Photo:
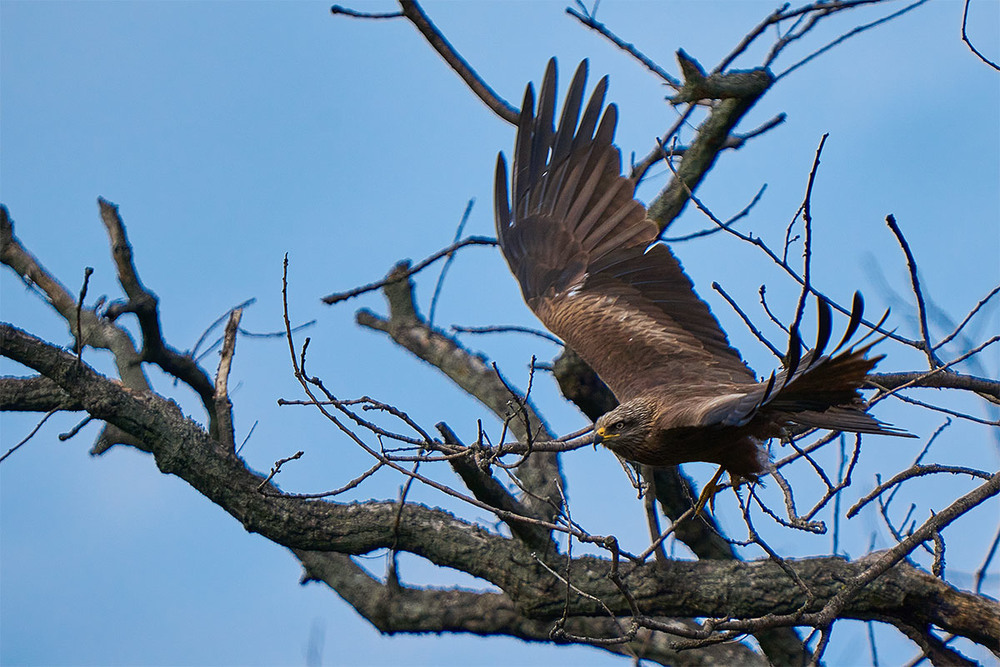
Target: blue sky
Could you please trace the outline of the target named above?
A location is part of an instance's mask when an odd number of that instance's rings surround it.
[[[0,196],[11,211],[19,239],[74,293],[91,265],[90,295],[120,296],[95,200],[99,195],[121,205],[143,282],[160,297],[165,336],[176,348],[189,349],[211,322],[244,299],[257,298],[242,322],[253,332],[279,331],[281,261],[290,253],[290,307],[296,322],[314,319],[311,367],[342,396],[370,395],[401,407],[427,427],[444,419],[462,436],[474,435],[478,418],[496,427],[483,408],[425,365],[353,322],[356,307],[383,308],[378,294],[329,308],[319,297],[379,278],[401,257],[419,259],[450,243],[468,199],[476,199],[466,233],[492,235],[492,177],[496,151],[511,151],[514,130],[482,106],[406,21],[365,22],[330,16],[325,3],[5,2],[0,5]],[[298,586],[300,567],[288,551],[252,534],[176,478],[161,475],[147,456],[119,448],[98,459],[87,456],[96,425],[65,443],[56,438],[78,420],[61,414],[0,467],[0,662],[10,664],[306,664],[308,645],[322,646],[322,664],[623,664],[599,651],[468,637],[383,637],[324,586]],[[830,132],[814,192],[815,283],[841,302],[861,288],[873,312],[892,305],[894,327],[916,335],[905,264],[882,219],[893,212],[911,243],[929,298],[955,321],[1000,281],[1000,90],[996,73],[975,59],[959,38],[962,3],[941,0],[850,40],[779,83],[740,126],[746,131],[785,111],[789,120],[769,134],[722,158],[698,194],[723,219],[739,211],[766,182],[766,195],[740,227],[778,244],[800,201],[819,137]],[[558,56],[564,81],[580,58],[590,57],[592,78],[611,74],[610,99],[620,105],[618,141],[624,156],[645,154],[675,117],[659,81],[564,13],[561,2],[428,2],[426,12],[498,92],[517,105],[527,81],[539,81],[548,57]],[[276,398],[299,398],[282,340],[240,339],[231,382],[239,438],[257,424],[242,453],[257,471],[302,448],[306,457],[278,475],[284,489],[305,493],[337,488],[371,463],[306,408],[277,408]],[[776,4],[761,2],[606,2],[598,17],[671,71],[680,46],[710,69]],[[796,295],[759,253],[718,234],[674,249],[743,355],[762,373],[775,363],[710,287],[717,280],[764,324],[755,296],[761,283],[787,316]],[[472,247],[455,260],[435,315],[439,325],[536,324],[497,251]],[[596,533],[613,532],[634,546],[646,540],[641,506],[609,452],[580,450],[564,460],[574,517]],[[69,344],[66,325],[7,270],[0,275],[2,318],[56,343]],[[996,470],[999,450],[988,428],[957,421],[930,452],[934,460]],[[994,533],[996,503],[952,526],[948,564],[957,582],[975,572]],[[531,355],[551,360],[556,346],[520,335],[463,338],[500,364],[511,381],[524,387]],[[925,441],[868,440],[850,499],[860,497],[875,479],[905,468]],[[535,398],[556,432],[570,432],[586,424],[548,377],[539,377]],[[854,556],[892,544],[874,512],[854,520],[842,533],[842,552]],[[914,486],[900,506],[917,503],[919,520],[972,487],[951,479]],[[998,4],[974,1],[970,34],[985,53],[1000,54]],[[867,9],[830,22],[778,64],[778,71],[837,35],[878,15]],[[483,587],[481,583],[404,557],[401,575],[407,583]],[[925,438],[945,420],[894,403],[881,406],[878,415]],[[782,554],[828,553],[830,539],[773,529],[767,537]],[[850,659],[867,633],[861,624],[842,623],[827,657],[832,665]],[[203,416],[193,395],[152,371],[152,384],[198,420]],[[5,451],[31,430],[36,417],[4,414],[0,447]],[[915,653],[893,630],[879,631],[881,658],[900,663]],[[401,480],[379,474],[350,498],[395,498]],[[415,488],[410,498],[490,522],[430,490]],[[879,369],[919,369],[919,354],[896,347]],[[975,323],[981,340],[1000,330],[996,308]],[[1000,358],[995,350],[968,372],[996,377]],[[708,226],[693,208],[677,222],[677,234]],[[420,277],[417,299],[426,313],[437,274]],[[661,167],[638,194],[650,200],[667,179]],[[966,400],[948,404],[987,418],[982,403]],[[738,537],[740,523],[723,503],[720,519]],[[385,557],[376,553],[362,563],[381,576]],[[109,372],[108,358],[91,350],[87,361]],[[753,67],[764,52],[758,48],[736,66]],[[713,471],[695,464],[688,471],[703,480]],[[3,361],[0,372],[19,375],[25,370]],[[361,6],[371,11],[393,9],[384,1]],[[816,488],[803,472],[802,494]]]

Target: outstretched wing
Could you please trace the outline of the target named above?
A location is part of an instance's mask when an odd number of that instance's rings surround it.
[[[588,62],[580,64],[570,86],[557,129],[554,125],[556,76],[554,59],[549,62],[535,114],[533,89],[528,85],[521,110],[512,169],[512,197],[509,201],[506,163],[502,154],[498,158],[495,186],[495,211],[499,244],[529,306],[544,323],[589,363],[621,401],[654,393],[667,404],[682,400],[716,397],[755,382],[755,378],[733,348],[668,247],[656,241],[658,230],[634,196],[634,183],[621,175],[620,152],[613,144],[617,110],[613,104],[602,110],[608,78],[601,78],[580,118]]]

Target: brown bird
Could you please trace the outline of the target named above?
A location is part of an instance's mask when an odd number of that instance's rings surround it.
[[[512,170],[512,201],[508,199],[507,167],[502,152],[498,157],[495,184],[495,214],[499,244],[528,304],[541,321],[586,361],[614,393],[620,405],[597,419],[594,438],[628,461],[656,466],[698,461],[719,464],[721,470],[752,481],[770,468],[764,444],[769,438],[787,435],[795,425],[865,433],[908,435],[869,416],[858,389],[880,357],[864,358],[870,346],[842,349],[859,326],[864,303],[857,294],[845,337],[829,355],[822,355],[831,331],[829,306],[819,299],[818,343],[803,355],[797,333],[793,331],[783,369],[760,382],[733,347],[667,245],[657,241],[659,229],[634,196],[635,182],[621,175],[620,152],[613,142],[618,110],[613,103],[602,112],[608,77],[601,78],[580,118],[588,62],[580,64],[570,85],[557,129],[554,125],[556,78],[554,59],[549,62],[535,114],[533,88],[528,84],[520,114]]]

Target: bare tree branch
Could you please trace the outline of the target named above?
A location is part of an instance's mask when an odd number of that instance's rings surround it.
[[[509,123],[516,125],[520,111],[498,95],[457,51],[437,28],[415,0],[398,0],[403,14],[413,24],[435,50],[462,79],[479,99],[496,114]]]
[[[770,73],[763,69],[738,74],[738,81],[735,85],[740,94],[720,101],[710,115],[698,128],[697,137],[688,148],[680,165],[671,181],[661,194],[650,204],[648,214],[664,230],[681,213],[689,198],[689,193],[695,191],[717,158],[732,130],[756,102],[769,88],[773,80]],[[705,89],[705,84],[694,82],[685,97],[712,92]],[[732,75],[719,75],[726,78]]]
[[[387,633],[412,633],[449,631],[469,633],[483,636],[500,635],[515,637],[526,641],[547,642],[551,640],[552,622],[527,618],[507,596],[501,593],[477,593],[469,591],[403,587],[391,587],[378,581],[355,564],[349,557],[338,554],[293,550],[305,567],[304,581],[322,581],[340,594],[380,631]],[[605,644],[598,647],[616,654],[682,667],[718,664],[767,665],[766,661],[742,644],[726,644],[693,651],[679,651],[672,648],[669,636],[642,630],[634,640],[626,644]],[[595,638],[612,638],[619,630],[611,620],[604,618],[573,618],[565,626],[570,633]]]
[[[353,298],[362,294],[381,289],[391,282],[398,282],[418,273],[435,262],[443,258],[450,258],[456,250],[468,246],[478,245],[495,246],[497,241],[491,238],[474,236],[456,242],[425,259],[411,267],[407,267],[405,271],[392,272],[386,279],[378,281],[341,293],[333,293],[322,298],[323,303],[331,305]]]
[[[900,387],[947,388],[960,389],[988,395],[1000,402],[1000,381],[956,373],[938,373],[930,374],[925,371],[882,373],[874,373],[868,376],[871,382],[886,389],[895,389]]]
[[[97,316],[91,309],[83,309],[80,314],[80,322],[83,329],[82,334],[73,330],[77,319],[76,306],[77,300],[72,295],[20,242],[13,234],[13,222],[6,207],[0,204],[0,261],[11,269],[27,284],[39,288],[44,295],[47,302],[67,323],[74,337],[81,338],[86,345],[109,350],[113,353],[119,376],[126,385],[135,389],[148,390],[149,386],[140,362],[140,357],[129,334],[124,330]]]
[[[967,34],[967,29],[969,9],[971,0],[965,0],[962,19],[961,34],[962,40],[975,55],[983,62],[994,69],[1000,71],[1000,66],[988,58],[977,49],[972,43]]]
[[[565,11],[586,26],[597,32],[634,58],[666,83],[675,89],[680,88],[681,82],[672,76],[643,53],[634,45],[623,40],[610,31],[606,25],[597,21],[595,16],[575,9],[568,6]]]
[[[235,452],[235,435],[232,418],[232,403],[229,396],[228,381],[235,349],[237,333],[242,315],[242,309],[236,309],[231,313],[224,335],[224,342],[215,383],[214,396],[214,412],[218,425],[217,429],[219,438],[224,446]]]
[[[861,456],[861,440],[815,430],[787,434],[790,454],[774,463],[775,493],[733,488],[746,538],[732,539],[722,530],[727,518],[694,513],[695,484],[678,467],[645,468],[634,483],[644,501],[651,544],[620,545],[616,534],[596,535],[573,512],[558,455],[593,443],[588,428],[557,438],[532,403],[535,369],[551,370],[565,396],[592,420],[617,405],[609,389],[566,347],[550,367],[531,358],[525,390],[517,389],[498,367],[434,325],[433,313],[444,270],[426,318],[415,301],[413,276],[468,245],[496,245],[492,238],[472,237],[456,242],[415,265],[400,263],[382,280],[324,298],[330,304],[380,289],[389,303],[386,316],[360,309],[355,320],[432,365],[499,417],[498,434],[478,423],[478,435],[463,442],[446,423],[427,428],[400,408],[368,397],[340,399],[316,373],[305,372],[310,338],[299,343],[288,313],[287,273],[283,285],[286,337],[293,371],[305,395],[278,404],[307,406],[327,417],[335,435],[375,459],[369,468],[337,472],[339,488],[321,493],[286,493],[274,484],[280,470],[308,463],[306,444],[280,443],[283,455],[264,475],[250,469],[237,450],[229,382],[241,314],[239,306],[210,327],[194,349],[227,317],[226,332],[200,356],[177,351],[164,340],[157,297],[142,282],[117,206],[98,200],[124,299],[104,309],[87,303],[88,268],[77,298],[16,239],[7,208],[0,206],[0,260],[63,318],[72,338],[65,349],[0,322],[0,355],[36,371],[37,377],[0,377],[0,410],[45,412],[42,422],[57,411],[85,412],[80,423],[59,439],[71,438],[92,419],[105,424],[94,451],[120,442],[151,454],[160,471],[180,478],[252,531],[291,550],[306,568],[303,580],[325,582],[383,633],[456,632],[593,646],[623,656],[669,664],[820,664],[842,618],[882,623],[897,627],[934,664],[972,664],[950,643],[959,637],[1000,652],[1000,604],[980,592],[1000,543],[1000,532],[984,550],[973,594],[948,585],[956,542],[946,543],[952,522],[978,508],[996,509],[1000,475],[930,451],[950,419],[933,434],[908,466],[879,471],[872,491],[848,493]],[[785,332],[798,331],[810,293],[848,314],[814,285],[813,191],[820,154],[818,149],[802,205],[791,221],[780,252],[735,225],[761,196],[724,224],[694,194],[721,154],[783,123],[781,113],[754,131],[735,132],[743,118],[777,81],[849,38],[922,5],[921,0],[842,33],[774,75],[771,67],[833,15],[880,0],[815,1],[796,8],[784,6],[768,14],[710,71],[682,50],[676,53],[682,82],[618,36],[582,4],[566,12],[614,43],[674,88],[675,117],[655,150],[631,168],[637,183],[658,160],[665,160],[672,177],[648,211],[664,231],[692,200],[715,226],[696,235],[724,232],[759,247],[799,290],[793,316],[760,293],[765,316]],[[930,335],[936,314],[910,248],[891,215],[887,221],[903,252],[915,298],[920,337],[913,341],[867,321],[889,350],[905,345],[924,352],[931,370],[869,374],[871,404],[895,396],[926,411],[941,411],[988,425],[998,422],[914,399],[905,389],[934,388],[974,402],[968,391],[1000,405],[1000,382],[993,380],[983,351],[1000,337],[977,342],[965,328],[1000,291],[992,289],[956,326],[949,317],[940,328],[952,332],[935,343]],[[774,522],[772,528],[823,533],[833,523],[832,554],[841,550],[845,521],[870,503],[879,512],[896,544],[855,561],[834,556],[790,558],[758,521]],[[497,95],[413,0],[399,0],[401,12],[372,13],[334,6],[331,14],[367,19],[406,18],[493,113],[514,124],[520,112]],[[406,553],[480,579],[496,589],[443,589],[403,583],[396,554]],[[209,415],[208,429],[187,418],[170,398],[153,392],[142,369],[150,361],[195,390]],[[961,497],[924,504],[910,480],[939,474],[957,475],[979,485]],[[337,502],[337,496],[366,486],[377,472],[404,479],[401,493],[362,502]],[[757,69],[737,70],[731,66],[770,33],[775,38]],[[87,345],[111,351],[121,382],[96,372]],[[362,570],[354,556],[386,552],[389,572],[383,581]],[[464,516],[413,501],[417,488],[468,512]],[[141,353],[117,317],[135,313],[142,333]],[[780,357],[738,302],[717,287],[756,336]],[[198,362],[218,346],[222,354],[214,381]],[[942,361],[937,352],[958,339],[962,346]],[[966,36],[969,1],[963,14],[962,39],[988,65]],[[804,269],[791,268],[799,242],[803,245]],[[685,547],[700,560],[675,560],[674,550]],[[0,460],[36,435],[40,423]],[[740,561],[758,548],[767,559]],[[739,642],[752,635],[763,652]],[[849,493],[858,501],[844,513]],[[929,562],[930,574],[912,565]],[[804,239],[795,225],[801,213]],[[796,628],[812,632],[804,642]],[[873,662],[880,658],[871,638]]]
[[[944,363],[935,355],[933,347],[930,341],[924,297],[920,285],[916,267],[916,262],[908,245],[893,215],[886,216],[886,222],[895,237],[904,253],[911,280],[911,284],[916,298],[921,338],[919,349],[923,350],[927,356],[930,368],[935,368],[940,366]]]
[[[110,241],[119,281],[127,297],[127,301],[111,303],[104,316],[112,322],[125,313],[132,313],[136,315],[143,335],[141,359],[156,364],[167,373],[188,385],[198,394],[210,418],[212,429],[216,428],[215,397],[215,388],[207,373],[196,364],[192,356],[180,353],[166,343],[163,337],[159,318],[158,297],[142,284],[133,260],[133,251],[117,206],[102,198],[98,198],[100,213]]]
[[[24,378],[16,377],[0,377],[0,411],[47,412],[53,410],[80,411],[84,408],[49,378],[41,376]]]
[[[395,534],[392,517],[398,512],[397,502],[337,505],[289,498],[266,498],[255,491],[262,478],[246,469],[234,454],[216,446],[213,438],[179,412],[175,405],[152,394],[138,394],[100,376],[76,358],[9,325],[0,325],[0,354],[31,367],[54,380],[95,417],[114,424],[141,439],[141,448],[153,453],[161,471],[181,477],[244,524],[245,528],[291,548],[357,554],[391,546],[416,553],[439,565],[459,568],[502,587],[525,612],[536,618],[559,618],[566,602],[545,592],[551,581],[517,541],[499,537],[441,511],[408,504],[407,520]],[[918,624],[932,623],[945,630],[994,647],[1000,639],[1000,605],[984,598],[954,590],[936,578],[896,563],[906,549],[912,549],[930,528],[939,530],[969,507],[998,492],[1000,475],[936,516],[912,537],[872,564],[826,558],[786,561],[809,586],[821,613],[816,622],[838,615],[863,619],[876,614]],[[692,563],[674,562],[667,573],[651,565],[634,565],[628,574],[629,589],[645,613],[658,616],[720,616],[747,618],[791,611],[801,602],[801,592],[780,567],[768,561],[741,564],[700,560]],[[608,563],[585,555],[576,559],[575,584],[620,614],[629,609],[615,585],[605,578]],[[570,600],[569,609],[572,615],[600,613],[587,598]],[[716,623],[716,630],[741,629],[740,620]],[[851,581],[848,594],[841,590],[840,581]]]

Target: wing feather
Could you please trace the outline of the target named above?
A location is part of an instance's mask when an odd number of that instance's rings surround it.
[[[513,202],[508,202],[506,164],[499,158],[494,196],[499,244],[529,306],[549,329],[561,337],[589,363],[622,401],[653,392],[668,401],[733,394],[734,388],[756,386],[755,378],[729,343],[707,305],[696,296],[691,282],[667,246],[656,241],[658,230],[634,195],[634,182],[621,175],[621,156],[613,142],[618,113],[614,105],[603,108],[608,78],[601,79],[580,116],[587,71],[586,60],[576,69],[558,125],[554,129],[556,77],[554,59],[545,72],[536,115],[532,87],[527,88],[518,127],[513,166]]]
[[[564,224],[574,230],[574,236],[582,236],[579,226],[579,222],[583,217],[584,210],[591,205],[591,201],[602,179],[603,169],[607,166],[611,151],[605,151],[597,160],[591,172],[578,191],[574,193],[573,201],[565,217]]]
[[[578,67],[568,90],[559,124],[560,129],[571,127],[575,127],[580,117],[581,106],[587,78],[587,64],[584,60]],[[552,150],[552,164],[559,164],[567,158],[573,147],[573,132],[560,132]]]
[[[569,174],[562,188],[559,193],[558,197],[553,197],[555,203],[551,213],[554,219],[562,219],[566,218],[570,207],[574,202],[577,188],[584,171],[586,165],[582,163],[573,165],[567,163],[562,171]]]
[[[574,152],[591,142],[595,128],[600,118],[606,94],[608,83],[608,77],[606,76],[600,79],[592,94],[577,131],[573,137],[571,144]],[[588,61],[584,60],[580,66],[586,74]],[[573,129],[569,128],[571,135]]]

